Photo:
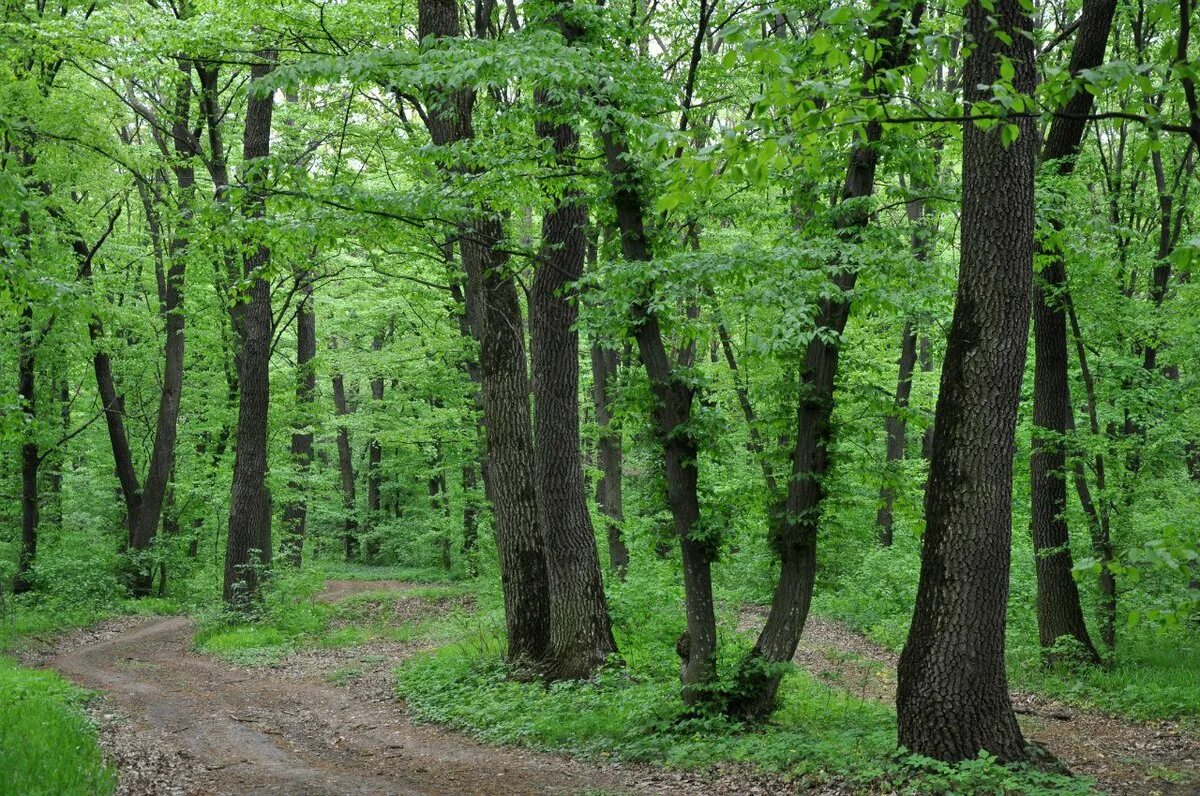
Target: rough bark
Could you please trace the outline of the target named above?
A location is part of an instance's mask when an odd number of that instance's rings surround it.
[[[313,457],[312,414],[316,388],[315,358],[316,354],[316,319],[311,271],[304,269],[297,275],[300,297],[296,318],[297,350],[297,365],[296,400],[298,420],[292,434],[290,450],[293,468],[293,477],[289,484],[289,497],[282,514],[284,537],[281,543],[281,552],[288,563],[297,569],[301,566],[306,532],[307,510],[307,477]]]
[[[582,276],[586,252],[587,206],[578,190],[566,190],[543,217],[541,249],[530,296],[531,346],[534,404],[534,472],[538,519],[545,541],[550,604],[550,645],[542,672],[550,679],[585,679],[617,652],[608,614],[595,535],[585,495],[579,423],[579,341],[575,326],[578,315],[575,284]],[[578,137],[572,126],[552,120],[561,110],[540,90],[534,96],[544,117],[536,123],[536,135],[550,140],[557,158],[564,163],[578,151]]]
[[[1031,524],[1037,581],[1037,612],[1040,646],[1049,650],[1060,637],[1074,638],[1086,659],[1097,663],[1100,658],[1088,634],[1074,577],[1066,510],[1066,463],[1065,436],[1071,423],[1067,330],[1063,299],[1067,286],[1065,262],[1056,254],[1042,271],[1034,290],[1033,319],[1035,346],[1034,358],[1033,439],[1030,463],[1031,493]],[[1054,117],[1041,155],[1060,176],[1072,174],[1093,100],[1091,92],[1079,91],[1067,104],[1064,115]],[[1089,0],[1084,4],[1069,66],[1073,74],[1102,64],[1116,4],[1115,0]]]
[[[522,315],[515,282],[510,272],[507,253],[502,250],[503,230],[499,217],[485,206],[460,228],[460,254],[467,280],[467,307],[478,307],[483,412],[487,434],[488,470],[485,482],[490,488],[504,596],[509,661],[521,665],[538,665],[544,660],[549,646],[550,609],[548,579],[542,534],[537,521],[537,508],[532,468],[533,447]],[[471,114],[475,96],[469,89],[449,92],[436,90],[425,119],[434,145],[443,146],[474,138]],[[457,4],[450,0],[421,0],[418,5],[418,36],[427,45],[440,38],[456,38],[461,35]]]
[[[880,490],[880,506],[877,513],[876,522],[880,544],[886,547],[893,543],[893,511],[896,484],[900,475],[900,464],[904,458],[907,422],[906,414],[911,393],[912,378],[916,359],[916,332],[911,322],[906,322],[902,335],[901,352],[898,362],[898,377],[893,406],[893,413],[888,416],[885,423],[887,437],[884,482]]]
[[[269,265],[270,249],[264,244],[246,241],[252,252],[243,259],[243,276],[249,283],[246,300],[235,305],[232,319],[239,344],[237,356],[239,393],[237,432],[225,564],[223,597],[228,606],[243,609],[259,598],[262,571],[270,559],[270,500],[266,484],[270,354],[273,336],[270,286],[262,272]],[[269,155],[274,95],[248,98],[243,145],[243,179],[249,187],[245,212],[252,218],[265,216],[264,161]],[[275,52],[259,52],[249,74],[257,81],[272,72]]]
[[[1016,418],[1027,346],[1034,243],[1033,177],[1038,141],[1033,119],[1017,119],[1019,138],[1005,147],[999,126],[986,131],[969,122],[963,129],[963,188],[959,285],[938,398],[917,602],[906,645],[899,661],[897,705],[900,743],[912,752],[951,762],[974,757],[983,749],[1006,761],[1026,759],[1027,750],[1011,706],[1005,674],[1005,622],[1009,588],[1012,482]],[[1030,18],[1020,0],[997,0],[993,10],[976,0],[966,6],[965,35],[975,45],[964,66],[964,107],[990,97],[989,87],[999,79],[1000,57],[1007,57],[1016,69],[1013,84],[1018,92],[1031,93],[1036,80]]]

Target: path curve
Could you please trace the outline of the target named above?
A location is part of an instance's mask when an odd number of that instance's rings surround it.
[[[122,715],[134,734],[185,760],[186,784],[145,790],[145,783],[131,790],[137,793],[337,795],[378,794],[525,794],[629,791],[613,771],[561,758],[486,746],[436,728],[411,724],[397,705],[365,702],[327,683],[276,678],[267,671],[240,669],[191,651],[193,625],[187,617],[156,618],[99,642],[69,650],[49,663],[84,687],[105,691],[107,708]]]

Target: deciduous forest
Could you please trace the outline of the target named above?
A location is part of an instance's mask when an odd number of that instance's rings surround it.
[[[4,0],[0,5],[0,794],[1200,794],[1200,285],[1190,279],[1200,250],[1200,14],[1192,0]]]

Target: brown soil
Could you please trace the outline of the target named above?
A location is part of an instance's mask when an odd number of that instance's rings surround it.
[[[399,662],[424,646],[420,643],[381,642],[349,648],[298,652],[273,667],[243,668],[197,653],[192,647],[193,626],[186,617],[117,620],[64,636],[51,647],[29,654],[26,661],[54,667],[82,686],[103,693],[90,710],[97,721],[106,758],[117,765],[120,795],[276,794],[294,796],[325,794],[470,794],[516,796],[523,794],[780,794],[796,792],[788,782],[748,774],[736,767],[706,774],[686,774],[647,767],[589,763],[512,747],[487,746],[444,729],[411,723],[394,695],[391,672]],[[333,583],[323,599],[336,600],[358,592],[390,589],[401,592],[415,583],[343,581]],[[409,621],[422,598],[397,596],[394,612],[399,621]],[[424,600],[425,605],[437,610],[439,600]],[[836,786],[817,792],[840,793]]]
[[[1073,708],[1036,695],[1014,691],[1011,697],[1026,738],[1041,743],[1077,774],[1094,778],[1101,791],[1118,796],[1166,794],[1200,794],[1200,743],[1171,721],[1146,724],[1131,722],[1100,713]],[[891,705],[895,703],[897,655],[842,624],[817,617],[808,618],[794,661],[826,683],[845,690],[858,698],[875,700]],[[758,629],[765,615],[759,610],[746,610],[739,625],[744,629]]]

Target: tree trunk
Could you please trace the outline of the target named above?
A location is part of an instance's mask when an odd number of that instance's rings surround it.
[[[1005,761],[1024,760],[1028,754],[1010,702],[1005,673],[1005,625],[1010,569],[1012,480],[1016,418],[1027,346],[1034,242],[1034,170],[1038,141],[1034,119],[1018,119],[1019,138],[1007,146],[1001,141],[1002,124],[985,131],[971,122],[963,126],[962,236],[959,283],[938,401],[917,602],[907,642],[899,662],[897,706],[900,743],[912,752],[950,762],[973,758],[983,749]],[[1019,0],[997,0],[993,8],[973,0],[966,7],[965,34],[975,45],[964,66],[964,106],[990,98],[990,86],[1000,80],[1001,57],[1015,66],[1014,89],[1028,96],[1036,81],[1030,16]]]
[[[243,277],[249,281],[248,300],[234,306],[232,319],[240,345],[238,359],[239,406],[224,578],[224,601],[233,608],[244,609],[260,597],[260,572],[269,560],[270,522],[269,497],[266,484],[270,354],[273,335],[270,285],[262,275],[270,260],[270,248],[247,240],[246,247],[255,247],[243,264]],[[245,124],[243,178],[248,187],[246,215],[259,218],[265,215],[264,163],[256,162],[269,157],[273,95],[248,98]],[[251,80],[258,81],[271,72],[275,58],[274,51],[260,52],[251,70]]]
[[[522,315],[514,279],[508,271],[508,255],[502,249],[503,233],[501,219],[485,206],[480,209],[474,220],[461,225],[460,254],[467,280],[467,308],[478,307],[483,413],[487,429],[488,470],[484,482],[492,491],[495,531],[504,594],[509,660],[514,663],[538,666],[544,660],[549,647],[549,588],[542,533],[539,527],[532,467],[533,447]],[[433,143],[439,147],[474,138],[471,114],[475,95],[470,89],[447,92],[435,88],[427,123]],[[451,0],[419,0],[418,38],[424,42],[461,36],[457,4]]]
[[[543,671],[549,679],[585,679],[617,652],[609,618],[595,535],[585,495],[579,423],[579,347],[575,282],[582,278],[586,251],[587,207],[579,191],[568,189],[542,219],[542,246],[532,285],[530,308],[534,404],[534,471],[539,525],[545,538],[547,571],[550,599],[550,646]],[[572,126],[538,120],[535,134],[551,140],[557,159],[564,163],[578,152],[578,137]],[[536,91],[535,100],[548,117],[562,112],[543,91]]]
[[[768,617],[754,647],[742,663],[730,707],[730,713],[753,719],[765,717],[774,708],[776,692],[784,670],[776,665],[791,661],[807,620],[815,582],[817,537],[824,495],[823,480],[829,466],[828,446],[834,403],[834,390],[840,353],[840,340],[849,317],[851,297],[858,275],[857,267],[838,258],[831,278],[835,294],[821,299],[815,325],[819,331],[807,346],[797,406],[796,434],[791,459],[791,470],[782,506],[771,507],[773,515],[780,517],[775,545],[780,558],[780,572]],[[849,243],[856,241],[872,219],[865,198],[872,196],[883,128],[878,122],[869,122],[855,142],[847,166],[841,199],[833,222],[840,237]],[[871,29],[870,36],[882,48],[879,60],[866,66],[862,81],[868,86],[879,72],[906,65],[913,45],[905,30],[918,28],[925,4],[918,2],[912,7],[911,20],[906,19],[905,8],[883,3],[880,19]]]
[[[896,486],[900,476],[900,464],[904,458],[907,423],[906,414],[910,398],[913,372],[916,359],[916,335],[913,325],[910,321],[905,323],[902,337],[901,353],[898,363],[898,378],[894,401],[894,411],[887,419],[885,425],[887,436],[884,482],[880,490],[880,504],[876,520],[880,544],[887,547],[893,543],[893,508]]]
[[[298,420],[292,434],[290,451],[293,465],[293,478],[289,486],[289,499],[283,510],[282,521],[285,535],[281,543],[281,552],[287,563],[296,568],[301,567],[306,530],[308,475],[313,457],[313,440],[314,404],[316,385],[315,359],[316,353],[316,320],[311,272],[306,268],[296,277],[300,288],[300,299],[296,317],[297,339],[297,370],[296,399]]]
[[[345,513],[343,539],[344,557],[347,562],[351,561],[356,553],[358,544],[358,523],[357,519],[356,478],[353,466],[353,458],[349,428],[344,421],[339,424],[337,432],[337,443],[339,470],[342,488],[343,508]],[[344,418],[352,412],[347,402],[343,374],[335,373],[332,377],[332,390],[336,413],[339,418]]]
[[[695,705],[713,697],[712,686],[716,676],[716,627],[710,568],[714,555],[713,539],[699,527],[698,464],[699,443],[690,428],[694,391],[671,364],[657,317],[647,303],[640,301],[631,306],[635,338],[655,401],[654,414],[656,432],[663,449],[667,499],[680,542],[687,630],[676,647],[681,659],[682,698],[686,704]],[[624,258],[632,262],[649,262],[652,257],[645,234],[643,200],[628,154],[628,147],[620,131],[606,130],[602,135],[607,167],[613,181],[613,201]]]
[[[364,549],[365,558],[368,563],[376,563],[380,552],[380,543],[376,535],[377,527],[380,517],[381,504],[380,499],[382,447],[378,437],[373,433],[368,443],[366,524],[369,532]],[[384,393],[384,383],[382,375],[376,375],[371,380],[372,398],[377,408],[382,404]],[[371,350],[377,354],[381,351],[383,343],[383,334],[377,334],[372,338]],[[377,426],[380,418],[376,417],[372,419]],[[380,364],[376,361],[374,366],[378,369]]]
[[[1067,330],[1063,299],[1067,286],[1065,262],[1056,254],[1042,271],[1034,292],[1033,322],[1035,343],[1034,364],[1033,437],[1030,465],[1031,491],[1031,524],[1037,581],[1037,613],[1040,645],[1048,651],[1061,636],[1076,639],[1084,659],[1097,664],[1100,658],[1089,636],[1075,582],[1066,513],[1066,466],[1065,435],[1072,424],[1069,380]],[[1061,176],[1072,174],[1093,100],[1091,92],[1079,91],[1069,100],[1064,114],[1053,119],[1042,154],[1043,161],[1054,161],[1054,171]],[[1116,4],[1115,0],[1087,0],[1083,9],[1070,64],[1073,75],[1102,64]]]
[[[621,430],[614,426],[610,405],[613,396],[618,367],[618,353],[614,350],[606,349],[594,342],[591,347],[592,389],[596,418],[599,429],[598,449],[599,465],[602,474],[597,487],[597,501],[604,516],[610,563],[620,580],[625,578],[629,562],[629,552],[623,538],[622,451]]]
[[[24,437],[21,444],[22,482],[22,532],[17,571],[12,586],[14,593],[20,594],[32,590],[30,574],[37,552],[39,514],[38,471],[40,460],[36,436],[36,362],[33,335],[33,304],[27,301],[23,309],[18,329],[18,376],[17,393],[24,419]],[[23,214],[22,224],[28,235],[28,225]]]

